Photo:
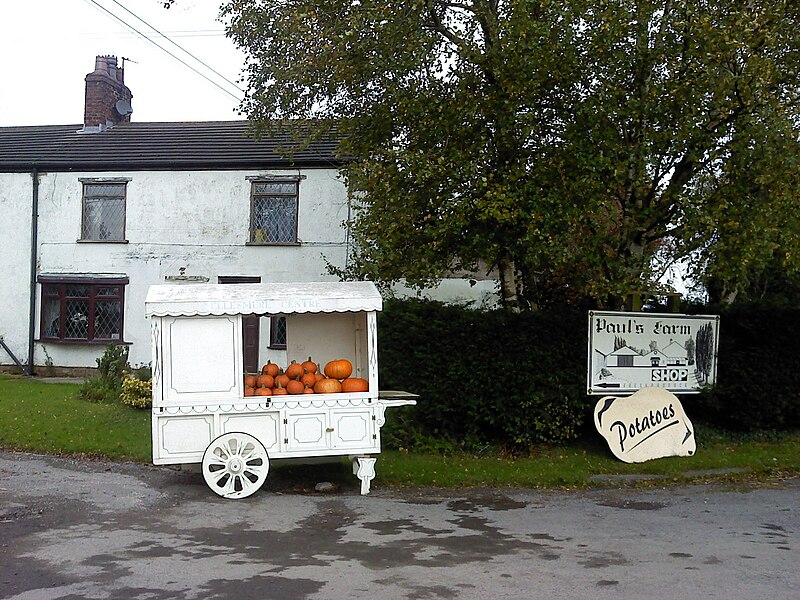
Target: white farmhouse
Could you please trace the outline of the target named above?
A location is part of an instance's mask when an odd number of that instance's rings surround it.
[[[285,135],[257,141],[248,136],[248,122],[130,122],[132,95],[114,56],[97,56],[93,73],[87,74],[84,124],[0,128],[0,263],[3,275],[0,291],[0,368],[52,365],[58,370],[92,368],[109,343],[128,345],[132,365],[150,362],[150,329],[143,309],[148,286],[159,283],[203,283],[292,282],[333,280],[326,266],[345,267],[349,238],[343,224],[350,214],[349,196],[339,170],[343,163],[335,157],[336,137],[316,142],[288,159],[277,151],[292,141]],[[267,318],[252,317],[244,325],[245,368],[254,372],[266,358],[281,363],[285,360],[285,322],[280,314]],[[485,279],[472,288],[467,277],[443,281],[439,289],[439,299],[492,298],[495,281]]]
[[[325,261],[342,268],[347,252],[347,236],[342,224],[348,216],[348,194],[337,169],[342,165],[334,156],[335,139],[318,142],[287,160],[275,150],[289,139],[250,140],[245,121],[217,122],[130,123],[131,95],[115,57],[101,56],[86,80],[86,106],[83,124],[0,128],[0,262],[4,279],[0,291],[0,365],[26,364],[92,368],[108,343],[127,343],[132,364],[150,362],[149,325],[144,316],[144,299],[150,284],[170,282],[250,282],[312,281],[329,279]],[[244,335],[251,368],[272,349],[279,356],[284,344],[280,317],[253,322]]]

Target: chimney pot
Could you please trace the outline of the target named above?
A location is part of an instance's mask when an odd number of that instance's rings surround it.
[[[130,115],[120,115],[116,108],[117,102],[123,100],[129,104],[132,98],[132,94],[129,88],[124,85],[124,75],[123,70],[117,67],[117,56],[96,56],[95,70],[85,77],[86,87],[84,121],[84,128],[102,128],[122,122],[130,122]]]

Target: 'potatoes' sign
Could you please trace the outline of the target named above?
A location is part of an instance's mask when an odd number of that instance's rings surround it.
[[[634,312],[630,313],[589,311],[588,393],[630,392],[649,387],[660,388],[679,393],[697,393],[702,386],[715,382],[719,325],[719,316],[696,316]]]
[[[664,389],[648,388],[639,391],[628,397],[605,397],[600,399],[595,406],[595,425],[598,431],[606,440],[613,454],[619,459],[628,463],[645,461],[668,456],[691,456],[697,451],[693,427],[677,397]]]

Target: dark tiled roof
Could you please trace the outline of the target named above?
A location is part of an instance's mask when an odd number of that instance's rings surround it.
[[[247,121],[222,121],[218,122],[177,122],[123,123],[97,133],[78,133],[82,125],[0,127],[0,172],[15,172],[30,171],[34,166],[43,171],[169,170],[192,170],[326,166],[339,166],[343,162],[335,158],[336,138],[323,139],[296,153],[291,158],[283,156],[276,150],[292,140],[288,134],[277,135],[257,141],[250,137]]]

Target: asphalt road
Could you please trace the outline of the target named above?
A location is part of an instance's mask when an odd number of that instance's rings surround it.
[[[548,492],[517,490],[389,490],[380,487],[380,463],[370,496],[360,496],[356,485],[327,494],[286,489],[269,481],[255,496],[237,502],[213,496],[196,474],[138,464],[86,461],[0,452],[0,597],[18,599],[272,599],[392,599],[671,598],[779,599],[800,597],[800,564],[797,534],[800,527],[800,479],[763,489],[733,491],[705,485],[657,490],[608,489],[577,492]]]

